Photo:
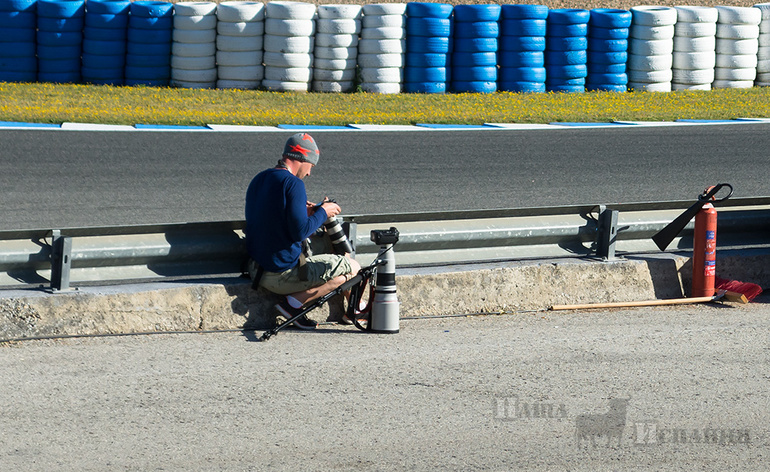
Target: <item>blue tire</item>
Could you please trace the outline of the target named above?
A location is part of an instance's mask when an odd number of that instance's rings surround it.
[[[409,52],[405,54],[405,63],[406,67],[446,67],[448,63],[448,54],[418,53]]]
[[[626,73],[626,63],[608,64],[599,64],[588,62],[588,68],[589,74],[619,74]]]
[[[173,16],[173,4],[168,2],[138,0],[132,2],[129,9],[131,15],[138,17],[154,18],[171,17]]]
[[[100,41],[126,41],[127,35],[127,29],[123,28],[94,28],[86,26],[83,31],[83,39],[90,39]]]
[[[445,82],[447,81],[447,71],[445,67],[406,67],[404,70],[404,82],[430,82],[434,83]]]
[[[581,85],[550,85],[546,84],[546,89],[548,92],[563,93],[585,93],[585,86]]]
[[[76,58],[59,59],[39,60],[38,63],[38,72],[47,73],[71,73],[75,72],[79,73],[81,66],[81,61],[80,56]]]
[[[546,47],[546,38],[542,36],[535,36],[531,37],[527,36],[501,36],[498,40],[498,49],[502,51],[545,51]]]
[[[628,57],[628,52],[596,52],[592,51],[588,53],[588,62],[594,64],[626,64]]]
[[[81,32],[84,25],[84,21],[83,17],[75,18],[54,18],[38,17],[37,24],[38,30],[42,31],[59,32]]]
[[[136,86],[159,87],[163,87],[168,86],[169,81],[168,79],[160,80],[151,80],[147,79],[129,78],[127,76],[123,83],[127,86]]]
[[[82,56],[82,68],[99,69],[122,69],[125,65],[125,54],[103,55],[82,54]]]
[[[122,80],[124,71],[122,67],[116,68],[95,68],[83,67],[81,70],[81,74],[83,81],[88,82],[92,80]]]
[[[34,57],[0,57],[0,71],[13,72],[35,72],[37,69],[37,59]]]
[[[552,37],[555,36],[564,37],[587,36],[588,32],[588,25],[584,23],[582,24],[571,24],[567,25],[561,24],[555,24],[548,22],[546,36]]]
[[[536,19],[507,19],[500,21],[500,35],[517,36],[545,36],[547,24],[546,20]]]
[[[86,4],[86,13],[103,14],[110,14],[127,15],[130,9],[131,1],[127,0],[88,0]]]
[[[497,68],[493,66],[481,66],[477,67],[452,67],[452,74],[453,82],[457,81],[466,82],[493,82],[497,80]]]
[[[459,52],[468,52],[472,53],[477,52],[496,52],[498,49],[498,42],[496,38],[456,38],[454,42],[454,51]]]
[[[421,93],[438,94],[445,93],[448,85],[444,82],[437,83],[431,82],[406,82],[403,84],[404,92],[409,93]]]
[[[607,73],[603,74],[591,74],[589,73],[585,81],[589,82],[603,84],[620,85],[624,85],[628,83],[628,78],[626,73],[611,74]]]
[[[159,44],[164,44],[168,43],[170,48],[170,44],[172,41],[172,30],[159,30],[155,31],[151,30],[131,29],[127,29],[127,41],[129,42],[154,45]]]
[[[498,75],[498,81],[503,82],[545,82],[546,78],[546,68],[521,67],[523,68],[500,68]]]
[[[461,4],[454,7],[454,17],[456,22],[497,22],[501,13],[501,6],[494,4],[479,4],[473,5]]]
[[[522,93],[543,93],[546,91],[546,87],[545,83],[539,82],[498,82],[498,90],[502,91]]]
[[[37,44],[33,41],[28,41],[26,42],[8,42],[0,43],[0,47],[3,47],[2,56],[5,57],[34,57],[36,54]]]
[[[38,0],[37,5],[37,12],[38,18],[42,17],[51,18],[69,18],[82,17],[85,12],[85,0]]]
[[[57,32],[37,31],[37,45],[56,46],[80,46],[82,42],[82,33],[78,32]]]
[[[530,51],[515,52],[509,51],[502,51],[498,53],[498,62],[501,67],[543,67],[545,63],[544,52]]]
[[[30,12],[34,13],[37,9],[37,0],[0,0],[0,11],[15,12]]]
[[[17,28],[22,29],[33,28],[33,29],[37,27],[37,17],[34,12],[28,11],[0,11],[0,29],[7,28]]]
[[[411,17],[445,18],[449,18],[452,14],[453,10],[453,6],[450,4],[417,2],[408,2],[406,8],[406,16]]]
[[[142,80],[163,81],[167,81],[170,77],[170,66],[166,67],[148,67],[128,66],[125,67],[125,78],[134,80],[138,79]]]
[[[492,93],[496,92],[497,88],[496,82],[470,81],[460,81],[454,80],[451,86],[452,90],[459,93]]]
[[[588,38],[588,50],[598,52],[626,52],[628,48],[628,40],[622,39],[602,39]]]
[[[0,70],[0,82],[20,82],[24,83],[29,82],[35,82],[37,79],[37,71],[13,72]]]
[[[452,63],[454,67],[492,66],[497,65],[497,54],[490,52],[456,52],[452,54]]]
[[[597,39],[606,39],[610,40],[619,39],[629,39],[630,29],[628,28],[606,28],[594,27],[589,29],[589,37]]]
[[[406,43],[407,52],[434,53],[441,53],[445,54],[449,52],[450,48],[450,38],[444,37],[407,36]]]
[[[539,19],[544,20],[548,17],[549,10],[547,6],[541,5],[515,4],[505,4],[501,6],[501,18],[506,19]]]
[[[40,60],[55,60],[64,57],[76,57],[81,55],[82,49],[80,45],[74,46],[55,46],[37,45],[37,55]]]
[[[173,27],[173,17],[142,17],[129,15],[128,27],[131,29],[154,30],[171,30]]]
[[[628,91],[627,85],[600,84],[595,84],[587,82],[585,86],[587,91],[602,91],[615,92],[622,93]]]
[[[549,23],[556,24],[570,25],[573,24],[587,24],[590,19],[590,11],[583,9],[572,9],[566,8],[564,9],[553,9],[549,10],[547,19]]]
[[[632,18],[632,12],[625,10],[601,8],[597,8],[590,11],[590,16],[589,25],[606,28],[628,28],[631,26]]]
[[[545,50],[545,63],[548,65],[565,65],[586,64],[588,55],[586,51],[551,51]]]
[[[562,86],[566,85],[567,86],[578,86],[576,85],[584,86],[586,81],[586,77],[582,77],[578,78],[548,78],[545,82],[547,86],[557,86],[561,85]]]
[[[143,55],[127,54],[125,60],[126,67],[149,68],[162,68],[170,66],[170,55]]]
[[[102,28],[126,28],[128,24],[128,15],[104,14],[87,13],[85,16],[85,27]]]
[[[170,57],[172,49],[172,44],[170,41],[166,43],[149,44],[147,43],[138,43],[127,41],[126,46],[126,50],[127,54],[138,55],[155,55],[168,56]]]
[[[588,71],[586,65],[546,65],[546,80],[564,80],[580,78],[586,78]]]
[[[411,18],[406,18],[406,30],[407,36],[446,37],[450,37],[451,25],[451,19],[413,17]]]
[[[36,32],[34,28],[4,28],[0,30],[0,43],[32,42],[36,42]]]
[[[454,26],[454,38],[497,38],[499,35],[499,26],[497,22],[456,22]]]
[[[82,78],[82,81],[86,82],[93,85],[117,86],[125,85],[125,80],[121,77],[114,79],[88,79]]]
[[[80,82],[80,71],[66,72],[38,72],[38,82],[51,83],[76,83]]]
[[[546,51],[577,51],[586,50],[588,47],[588,41],[586,37],[581,36],[577,37],[546,37]]]
[[[84,39],[82,44],[83,54],[90,54],[100,56],[104,56],[118,54],[124,54],[126,47],[126,41],[100,41],[88,39]]]

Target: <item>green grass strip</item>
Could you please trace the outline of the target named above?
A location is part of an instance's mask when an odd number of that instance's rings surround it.
[[[770,87],[660,93],[638,92],[543,93],[525,94],[501,92],[490,94],[410,94],[382,95],[362,93],[336,94],[306,93],[280,93],[257,91],[98,86],[36,83],[30,84],[0,83],[0,121],[47,123],[78,122],[82,123],[131,124],[141,123],[187,125],[221,124],[262,125],[292,124],[301,125],[392,124],[436,123],[443,124],[524,123],[638,121],[669,121],[677,119],[705,119],[714,120],[752,117],[759,118],[770,117]]]

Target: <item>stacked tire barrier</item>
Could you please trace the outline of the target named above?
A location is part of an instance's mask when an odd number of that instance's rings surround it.
[[[631,7],[632,17],[632,23],[630,32],[629,51],[627,66],[629,79],[628,88],[636,90],[667,92],[671,91],[673,56],[673,41],[677,12],[674,8],[658,6]]]
[[[588,75],[586,81],[586,90],[595,90],[621,92],[627,91],[628,77],[626,73],[626,67],[629,31],[632,19],[632,15],[629,11],[612,9],[592,9],[590,13],[588,36]]]
[[[358,5],[320,5],[318,9],[317,29],[315,37],[314,62],[314,67],[312,89],[318,92],[348,92],[354,89],[358,51],[359,34],[361,33],[361,23],[362,7]]]
[[[173,3],[161,2],[139,0],[131,2],[127,34],[127,48],[125,74],[125,85],[167,86],[170,78],[170,61],[172,45],[173,15]]]
[[[762,19],[759,26],[760,32],[758,40],[758,55],[757,76],[755,80],[755,86],[770,86],[770,3],[761,3],[754,6],[762,11]]]
[[[216,14],[217,4],[213,2],[179,2],[174,5],[174,26],[172,38],[171,77],[170,85],[187,88],[212,88],[216,86],[217,78],[216,54],[217,18]]]
[[[406,5],[406,63],[404,71],[405,84],[404,89],[408,92],[431,93],[442,93],[447,91],[447,85],[451,78],[452,22],[451,18],[454,7],[450,4],[413,2]]]
[[[37,44],[38,66],[38,81],[43,82],[66,83],[78,83],[81,78],[82,35],[84,26],[85,6],[85,0],[38,0],[37,13]]]
[[[0,81],[27,82],[36,82],[37,76],[36,41],[37,16],[36,12],[37,6],[36,0],[0,0]]]
[[[735,7],[717,6],[718,18],[716,32],[716,58],[715,79],[711,88],[753,88],[756,74],[758,47],[759,27],[762,17],[761,9],[750,7]]]
[[[677,19],[673,42],[672,81],[672,90],[710,90],[714,80],[716,23],[718,15],[717,9],[710,7],[688,6],[677,6]]]
[[[266,7],[264,46],[265,53],[263,59],[265,66],[265,76],[262,84],[266,89],[274,91],[309,91],[312,79],[313,54],[316,23],[316,5],[302,2],[280,1],[268,3]]]
[[[582,9],[556,9],[550,10],[547,20],[547,30],[545,56],[546,72],[546,91],[579,93],[584,92],[587,74],[587,50],[588,44],[587,37],[590,12]]]
[[[394,3],[392,4],[369,4],[363,6],[362,27],[361,36],[363,41],[359,44],[357,62],[361,76],[361,89],[366,92],[377,93],[398,93],[402,85],[391,82],[364,81],[364,77],[373,79],[380,75],[388,75],[394,78],[401,78],[404,73],[404,48],[406,32],[405,27],[405,20],[406,3]],[[375,39],[379,37],[384,39]]]
[[[501,6],[500,32],[497,59],[499,65],[498,78],[498,90],[516,92],[546,92],[546,74],[544,53],[546,44],[546,24],[549,11],[547,7],[540,5],[506,5]],[[484,54],[478,54],[485,58],[488,63],[494,59],[492,55]]]
[[[122,85],[124,81],[124,68],[126,57],[126,40],[130,0],[90,0],[86,2],[85,25],[83,32],[83,44],[81,76],[83,82],[101,85]]]
[[[498,21],[501,13],[501,7],[497,5],[456,5],[454,9],[454,44],[452,56],[452,90],[456,92],[489,93],[497,91],[497,66],[488,64],[485,54],[497,54],[498,48],[499,25]]]
[[[264,77],[263,57],[265,8],[264,4],[260,2],[238,1],[229,1],[219,3],[217,10],[216,60],[217,64],[217,88],[228,89],[255,89],[259,87]]]

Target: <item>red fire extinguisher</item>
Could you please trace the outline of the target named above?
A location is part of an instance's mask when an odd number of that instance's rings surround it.
[[[711,203],[706,203],[696,215],[695,220],[692,264],[693,268],[692,285],[692,297],[709,297],[714,295],[715,291],[716,245],[717,211]]]

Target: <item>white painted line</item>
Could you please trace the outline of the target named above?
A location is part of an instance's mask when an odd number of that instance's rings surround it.
[[[409,125],[382,125],[360,124],[349,124],[348,126],[355,129],[363,131],[424,131],[426,128]]]
[[[770,123],[770,118],[737,118],[736,121],[745,122],[755,122]]]
[[[567,126],[562,126],[547,124],[540,124],[518,123],[485,123],[486,126],[502,128],[506,129],[519,130],[552,129],[560,129],[567,128]]]
[[[132,131],[136,129],[133,126],[129,125],[110,125],[104,124],[82,123],[74,123],[66,122],[61,124],[61,129],[66,130],[89,131]]]
[[[276,127],[272,126],[262,126],[240,125],[233,125],[211,124],[206,125],[213,131],[241,132],[261,132],[284,131]]]

